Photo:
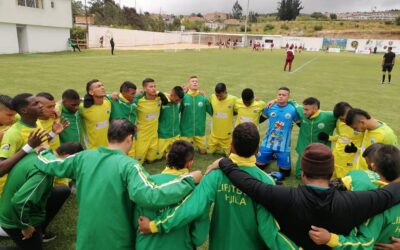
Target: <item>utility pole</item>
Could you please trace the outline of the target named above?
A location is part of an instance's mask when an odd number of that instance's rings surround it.
[[[85,12],[86,28],[86,47],[88,50],[89,46],[89,29],[88,20],[87,5],[87,0],[85,0]]]
[[[249,9],[249,1],[251,0],[247,0],[247,11],[245,23],[245,33],[244,44],[244,48],[247,44],[247,27],[248,23]]]

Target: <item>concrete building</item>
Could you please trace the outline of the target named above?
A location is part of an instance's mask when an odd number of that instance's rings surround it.
[[[68,49],[67,39],[69,38],[72,25],[71,0],[0,0],[0,54],[24,53],[45,52],[62,51]]]

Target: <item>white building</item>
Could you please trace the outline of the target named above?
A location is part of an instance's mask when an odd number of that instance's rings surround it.
[[[70,29],[72,25],[71,0],[0,0],[0,54],[25,53],[63,51],[68,49],[68,45],[67,41],[70,35]]]

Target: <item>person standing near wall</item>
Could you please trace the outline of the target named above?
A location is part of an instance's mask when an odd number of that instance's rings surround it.
[[[115,43],[113,38],[110,39],[111,50],[111,54],[114,55],[114,51]]]

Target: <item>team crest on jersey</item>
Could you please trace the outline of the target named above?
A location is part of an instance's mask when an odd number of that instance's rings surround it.
[[[353,135],[358,136],[356,135],[360,135],[360,132],[355,130],[353,130]]]
[[[161,101],[159,101],[158,103],[157,101],[157,106],[160,107],[161,105]]]
[[[286,113],[285,116],[286,119],[291,119],[291,117],[292,117],[290,113]]]
[[[4,146],[3,144],[2,150],[9,150],[10,148],[10,144],[5,144]]]
[[[278,115],[274,112],[271,112],[271,117],[276,117]]]
[[[370,144],[375,144],[377,142],[376,139],[377,138],[371,138],[370,142],[372,143]]]
[[[320,123],[316,126],[320,129],[321,129],[325,128],[325,124],[324,123]]]
[[[230,104],[226,107],[228,107],[228,109],[232,109],[233,105],[232,107],[232,104]]]
[[[199,102],[198,105],[198,107],[203,107],[204,106],[203,102]]]
[[[253,112],[254,113],[258,113],[258,109],[254,109]]]
[[[112,110],[108,109],[106,110],[107,114],[110,114],[112,112],[110,111]]]

